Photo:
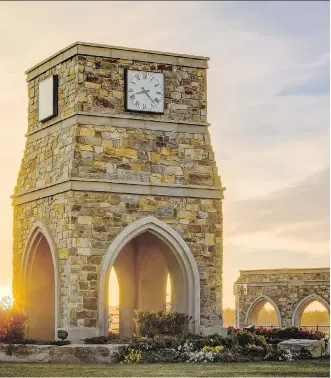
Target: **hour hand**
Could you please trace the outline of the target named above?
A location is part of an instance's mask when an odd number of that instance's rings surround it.
[[[145,92],[149,92],[151,90],[143,90],[134,94],[143,94],[141,93],[148,94]]]

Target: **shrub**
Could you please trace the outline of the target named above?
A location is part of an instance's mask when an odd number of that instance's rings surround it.
[[[120,338],[119,334],[111,331],[109,331],[108,334],[108,342],[111,343],[116,343],[120,342]]]
[[[320,340],[326,337],[321,332],[312,330],[311,331],[301,328],[296,327],[278,328],[269,328],[259,327],[251,331],[238,329],[233,327],[228,327],[229,335],[233,337],[239,334],[239,338],[245,339],[246,337],[247,339],[251,336],[245,336],[241,333],[247,334],[263,336],[268,344],[276,344],[282,341],[290,339],[309,339]]]
[[[137,336],[152,337],[158,335],[170,335],[174,336],[176,335],[181,336],[185,335],[188,331],[188,327],[190,322],[191,322],[192,318],[185,314],[177,312],[167,312],[162,310],[155,312],[136,310],[134,316],[134,320],[136,327],[136,332]]]
[[[140,361],[141,357],[141,351],[140,351],[133,349],[128,349],[125,354],[123,362],[126,363],[136,363]]]
[[[72,343],[68,340],[56,340],[44,341],[32,339],[24,339],[22,340],[12,340],[11,344],[20,344],[27,345],[31,344],[36,345],[50,345],[63,346],[71,344]]]
[[[7,309],[0,311],[0,341],[5,342],[13,342],[13,340],[23,340],[25,335],[27,318],[20,312],[12,308]]]
[[[103,336],[99,336],[97,337],[93,337],[89,338],[81,339],[85,344],[108,344],[108,337]]]
[[[114,344],[121,343],[124,341],[120,339],[119,334],[113,332],[109,332],[108,335],[109,336],[100,336],[82,339],[81,340],[86,344]]]
[[[144,363],[179,363],[187,361],[188,357],[187,353],[170,348],[164,348],[166,349],[162,349],[151,351],[142,351],[141,354],[141,359],[140,361]]]
[[[249,356],[254,357],[263,357],[266,353],[266,348],[265,350],[262,346],[251,344],[247,344],[244,348],[245,353]]]

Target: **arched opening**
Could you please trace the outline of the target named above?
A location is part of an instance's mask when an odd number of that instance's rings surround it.
[[[25,282],[24,309],[25,314],[28,318],[27,325],[27,337],[39,340],[54,340],[55,336],[56,309],[55,296],[55,277],[53,260],[49,243],[43,234],[40,231],[36,236],[27,257],[26,266]]]
[[[131,337],[134,332],[134,311],[138,309],[155,311],[169,307],[168,298],[171,306],[171,310],[186,313],[196,320],[191,331],[198,332],[200,317],[200,281],[196,263],[186,244],[176,232],[158,219],[151,217],[146,217],[123,230],[115,239],[105,255],[101,269],[99,287],[100,293],[98,311],[98,319],[99,335],[105,335],[108,330],[109,304],[112,289],[109,284],[112,268],[116,271],[119,291],[119,331],[121,337]]]
[[[117,329],[114,322],[110,329],[115,332],[118,331],[122,337],[128,337],[132,336],[134,329],[133,317],[135,309],[154,311],[162,310],[167,310],[167,287],[168,289],[168,297],[174,299],[171,304],[171,310],[176,311],[185,312],[185,305],[186,301],[185,294],[183,289],[185,285],[185,278],[178,262],[174,257],[168,245],[152,233],[147,231],[134,238],[122,248],[115,261],[109,276],[109,293],[110,305],[113,312],[111,317],[108,317],[110,326],[116,315],[116,311],[118,308],[119,319]],[[114,308],[116,296],[116,286],[114,276],[115,272],[118,284],[118,306]],[[170,274],[174,283],[171,287],[170,283]]]
[[[280,314],[279,310],[277,306],[271,298],[265,297],[264,296],[257,299],[250,307],[247,313],[246,320],[246,325],[251,325],[269,327],[277,327],[281,326],[281,321]]]
[[[330,306],[328,302],[323,298],[317,295],[313,294],[301,300],[295,309],[292,320],[292,324],[297,327],[302,326],[309,328],[316,328],[316,326],[330,326]]]
[[[302,313],[300,321],[300,326],[329,326],[330,324],[330,317],[328,312],[324,305],[319,302],[315,300],[308,304],[307,304],[303,312]]]
[[[110,272],[109,281],[109,309],[108,326],[108,330],[112,332],[118,333],[119,331],[119,285],[117,276],[116,272],[114,268],[112,268]]]

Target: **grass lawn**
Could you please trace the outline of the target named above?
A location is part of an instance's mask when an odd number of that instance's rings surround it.
[[[128,377],[132,376],[139,377],[181,377],[185,376],[196,377],[221,377],[270,376],[274,377],[278,376],[297,377],[330,377],[330,359],[319,359],[319,360],[284,362],[272,362],[268,361],[244,363],[230,363],[196,364],[183,363],[173,364],[140,364],[128,365],[122,364],[100,365],[71,365],[37,364],[0,363],[0,376],[13,377],[26,377],[30,376],[39,377],[43,376],[48,377],[101,377],[105,376],[112,377]]]

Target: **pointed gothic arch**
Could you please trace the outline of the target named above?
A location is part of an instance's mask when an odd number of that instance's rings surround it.
[[[57,328],[60,328],[60,302],[59,273],[57,251],[56,245],[49,229],[42,221],[38,220],[32,228],[26,240],[27,240],[23,253],[21,265],[22,276],[20,289],[21,295],[21,301],[20,306],[24,314],[28,315],[28,325],[30,323],[30,327],[27,331],[33,334],[37,331],[31,329],[32,320],[35,324],[34,328],[39,328],[39,335],[43,338],[43,334],[41,330],[43,321],[38,326],[39,320],[43,320],[37,313],[36,309],[39,311],[42,307],[41,302],[34,309],[31,305],[34,299],[32,294],[33,288],[45,286],[45,298],[48,297],[49,302],[44,305],[44,311],[49,305],[49,314],[50,322],[47,326],[52,328],[52,331],[45,331],[44,335],[49,335],[52,339],[56,339]],[[48,269],[43,276],[40,272],[43,268]]]
[[[253,323],[254,316],[256,309],[259,312],[266,303],[270,303],[272,305],[276,312],[277,316],[277,322],[278,322],[277,326],[281,327],[281,316],[280,311],[275,301],[268,296],[264,295],[262,295],[253,302],[249,307],[247,311],[245,320],[245,324],[249,325]],[[257,315],[258,317],[258,312]]]
[[[148,216],[128,226],[117,235],[109,247],[103,258],[101,266],[99,283],[98,316],[98,329],[99,335],[103,335],[107,334],[108,326],[108,280],[111,268],[113,267],[118,256],[122,250],[128,243],[141,234],[148,232],[154,235],[159,240],[167,245],[172,254],[172,256],[176,261],[183,278],[182,282],[184,294],[182,297],[184,301],[181,305],[187,314],[193,317],[194,323],[194,332],[199,332],[200,328],[200,278],[196,262],[188,246],[181,236],[172,228],[160,220],[152,216]]]
[[[328,312],[330,315],[330,304],[322,297],[316,294],[311,294],[300,301],[294,310],[292,318],[292,325],[297,327],[300,326],[301,320],[302,315],[306,307],[311,303],[315,301],[316,301],[322,304]]]

